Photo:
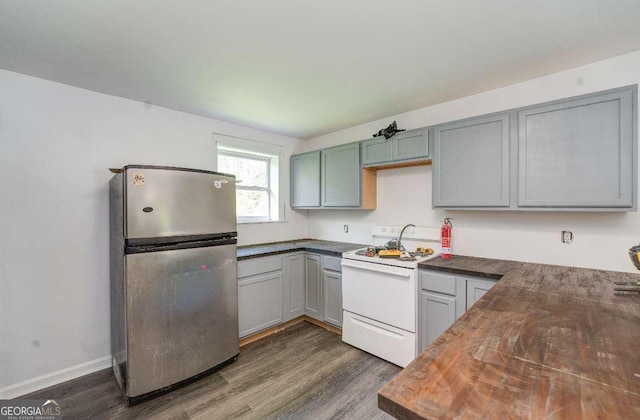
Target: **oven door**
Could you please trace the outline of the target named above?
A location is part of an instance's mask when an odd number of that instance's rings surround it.
[[[353,260],[343,259],[342,264],[343,310],[414,333],[416,332],[416,270]]]

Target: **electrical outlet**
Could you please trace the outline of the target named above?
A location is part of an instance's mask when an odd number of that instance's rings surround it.
[[[349,228],[348,224],[344,224],[343,229],[344,229],[344,233],[348,233],[349,229]]]
[[[562,231],[561,234],[561,241],[564,243],[571,243],[573,240],[573,233],[570,231]]]

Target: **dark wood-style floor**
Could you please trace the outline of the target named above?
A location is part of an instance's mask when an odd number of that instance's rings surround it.
[[[95,418],[100,419],[219,419],[237,418],[258,419],[380,419],[389,417],[377,408],[377,391],[398,372],[400,368],[343,343],[338,335],[306,322],[300,322],[283,331],[242,347],[238,360],[225,368],[192,384],[146,402],[130,407],[125,406],[110,368],[28,395],[21,398],[54,399],[61,405],[64,418],[71,419]]]

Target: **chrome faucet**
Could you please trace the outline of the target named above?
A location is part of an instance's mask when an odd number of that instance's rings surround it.
[[[407,225],[403,227],[399,236],[398,241],[398,249],[403,252],[403,248],[402,243],[401,244],[403,234],[406,228],[411,227],[409,226],[415,227],[415,225],[413,224],[407,224]]]

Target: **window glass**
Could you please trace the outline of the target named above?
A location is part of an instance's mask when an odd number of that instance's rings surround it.
[[[268,159],[251,159],[238,155],[228,154],[220,154],[218,164],[218,170],[221,172],[234,174],[239,182],[240,186],[255,186],[268,188],[269,168],[269,164]]]
[[[278,185],[272,185],[272,179],[278,179],[278,161],[277,156],[272,156],[224,147],[219,149],[218,156],[218,171],[236,175],[236,202],[238,222],[265,221],[278,220]]]
[[[237,192],[237,216],[240,218],[252,218],[269,219],[270,214],[269,213],[270,208],[269,203],[269,195],[267,191],[258,191],[238,189]]]

